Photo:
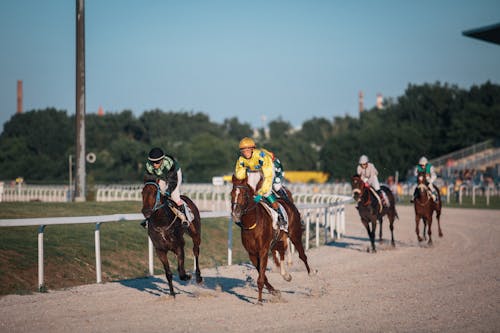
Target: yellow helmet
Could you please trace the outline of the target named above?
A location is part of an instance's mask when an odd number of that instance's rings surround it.
[[[239,145],[239,149],[250,148],[255,148],[255,144],[254,140],[248,137],[245,137],[240,141]]]

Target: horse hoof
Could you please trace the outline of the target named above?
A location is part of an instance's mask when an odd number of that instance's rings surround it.
[[[423,241],[423,238],[422,237],[418,237],[418,241],[421,242]]]
[[[274,290],[270,293],[274,296],[281,296],[281,292],[278,290]]]
[[[391,242],[392,247],[395,247],[396,246],[394,241]]]
[[[201,276],[197,276],[196,278],[196,282],[199,284],[201,284],[203,282],[203,278]]]
[[[288,282],[289,282],[293,279],[292,278],[291,274],[287,274],[283,276],[283,279]]]
[[[183,281],[187,281],[191,279],[191,275],[190,274],[187,274],[180,276],[180,279]]]
[[[439,237],[443,237],[443,233],[441,231],[439,234]]]

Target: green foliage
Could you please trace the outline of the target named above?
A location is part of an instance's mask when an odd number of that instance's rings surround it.
[[[357,118],[346,116],[332,119],[315,118],[305,121],[300,129],[293,129],[289,122],[280,118],[270,122],[268,134],[263,128],[257,129],[256,144],[274,152],[281,160],[286,170],[315,170],[327,172],[336,180],[347,179],[354,173],[359,156],[366,153],[376,165],[382,180],[398,171],[403,178],[405,171],[411,168],[422,155],[434,158],[488,139],[499,137],[500,119],[500,86],[489,82],[465,90],[451,85],[438,83],[433,84],[409,85],[404,94],[395,100],[391,99],[382,110],[367,110]],[[95,164],[87,164],[87,177],[97,183],[128,183],[141,181],[144,170],[144,164],[148,151],[155,146],[161,147],[165,152],[176,157],[181,165],[186,182],[210,182],[212,177],[232,173],[238,152],[237,143],[243,137],[252,136],[254,131],[248,123],[240,123],[236,117],[227,119],[221,124],[213,123],[206,114],[192,111],[166,112],[156,109],[144,112],[138,119],[130,109],[101,116],[91,114],[86,116],[86,151],[95,153],[97,157]],[[68,156],[75,153],[75,116],[67,116],[66,112],[49,108],[14,115],[4,126],[4,130],[0,137],[0,180],[11,180],[21,175],[29,183],[68,183]]]

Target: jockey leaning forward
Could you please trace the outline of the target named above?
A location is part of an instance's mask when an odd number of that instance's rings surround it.
[[[186,217],[186,211],[183,202],[180,197],[180,186],[182,182],[182,172],[178,162],[174,157],[166,154],[159,148],[155,147],[149,152],[145,170],[145,179],[152,178],[158,182],[161,194],[165,195],[176,207],[170,206],[175,214],[180,218],[183,223],[190,223]]]
[[[273,154],[264,149],[257,149],[254,140],[248,137],[244,137],[239,143],[240,155],[235,166],[235,177],[240,180],[244,179],[248,177],[247,181],[250,186],[255,189],[262,177],[262,185],[257,191],[254,197],[254,201],[258,203],[263,199],[278,213],[278,223],[282,228],[286,223],[272,189],[276,176],[275,171],[275,167],[273,159]],[[280,185],[279,190],[284,190]],[[281,179],[277,182],[281,184]]]
[[[367,183],[372,186],[380,198],[382,202],[383,206],[389,206],[388,201],[384,192],[380,190],[380,185],[378,179],[378,172],[373,163],[371,163],[366,155],[362,155],[359,160],[357,168],[357,173],[365,183]]]
[[[419,159],[418,165],[415,167],[414,174],[416,177],[419,172],[425,172],[425,176],[427,185],[432,195],[433,201],[437,202],[439,197],[437,191],[437,189],[434,184],[433,184],[437,177],[434,167],[430,164],[425,156],[424,156]],[[413,203],[417,197],[418,193],[418,188],[415,188],[411,202]]]

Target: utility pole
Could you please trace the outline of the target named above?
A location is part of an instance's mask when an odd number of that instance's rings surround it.
[[[76,148],[75,179],[75,201],[86,201],[86,188],[85,133],[85,31],[84,0],[76,0],[76,96]]]
[[[17,113],[19,114],[23,112],[23,82],[22,80],[18,80],[17,83]]]

